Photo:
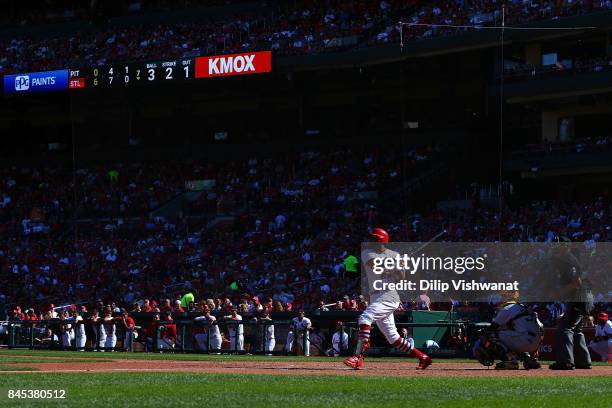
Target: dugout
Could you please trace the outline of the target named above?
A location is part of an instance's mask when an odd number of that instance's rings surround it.
[[[409,336],[415,337],[417,347],[421,348],[426,340],[433,340],[442,347],[426,351],[437,356],[467,356],[469,348],[467,342],[454,342],[455,337],[463,339],[473,325],[468,320],[459,320],[455,312],[441,311],[413,311],[395,315],[397,329],[407,328]],[[9,348],[76,349],[77,346],[61,347],[61,320],[55,319],[50,321],[27,321],[11,322],[8,329]],[[356,322],[359,312],[332,312],[308,315],[312,322],[313,329],[308,336],[311,343],[310,355],[324,355],[331,346],[331,340],[338,321],[343,321],[342,330],[349,335],[350,341],[349,352],[354,347],[357,328]],[[219,327],[224,334],[228,332],[229,327],[240,323],[244,330],[244,347],[238,350],[235,344],[225,340],[222,350],[215,350],[225,353],[248,353],[257,354],[264,353],[263,348],[266,323],[246,314],[241,322],[218,320]],[[183,353],[200,353],[208,351],[198,349],[193,338],[198,326],[193,319],[201,314],[191,313],[173,313],[173,321],[158,323],[175,325],[179,341],[168,351]],[[122,327],[117,325],[117,349],[123,349],[157,351],[162,337],[161,332],[149,333],[140,329],[138,339],[132,338],[133,344],[124,345],[124,332]],[[293,313],[271,313],[275,327],[276,343],[274,354],[284,354],[284,347],[288,332],[292,327]],[[372,333],[373,347],[368,350],[369,355],[385,356],[397,354],[374,325]],[[153,319],[153,313],[131,313],[138,327],[145,328],[150,325]],[[90,350],[101,348],[96,343],[96,337],[88,328],[87,333],[88,342],[85,349]],[[303,348],[301,344],[294,352],[301,354]],[[318,335],[320,343],[314,341]],[[146,344],[148,337],[150,344]]]

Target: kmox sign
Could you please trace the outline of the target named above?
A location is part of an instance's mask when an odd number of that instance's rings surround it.
[[[230,76],[271,72],[271,51],[258,52],[235,54],[201,57],[196,58],[195,65],[195,78],[206,78],[222,76]]]

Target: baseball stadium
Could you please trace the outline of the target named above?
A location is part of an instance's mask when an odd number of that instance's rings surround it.
[[[0,132],[0,407],[28,407],[278,407],[608,407],[612,405],[612,7],[611,0],[173,0],[0,0]]]

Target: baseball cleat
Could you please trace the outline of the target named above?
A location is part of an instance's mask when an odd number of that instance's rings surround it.
[[[362,369],[364,362],[363,355],[358,355],[360,356],[353,356],[349,357],[344,360],[344,364],[356,370],[358,370]]]
[[[518,362],[514,361],[504,361],[497,363],[495,367],[496,370],[518,370],[519,366]]]
[[[535,359],[530,357],[530,358],[525,359],[523,362],[523,366],[526,370],[533,369],[539,369],[541,368],[541,364]]]
[[[431,358],[427,355],[423,355],[420,359],[419,357],[419,363],[417,367],[415,368],[418,370],[425,370],[428,366],[432,364],[432,362]]]
[[[574,365],[569,363],[562,363],[556,362],[550,365],[549,364],[549,369],[554,370],[574,370]]]

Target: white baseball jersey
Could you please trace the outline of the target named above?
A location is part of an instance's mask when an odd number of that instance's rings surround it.
[[[291,328],[293,329],[297,324],[297,328],[300,332],[301,331],[305,330],[311,323],[310,319],[309,319],[305,317],[300,321],[299,317],[296,317],[292,319],[292,324]]]
[[[215,324],[217,320],[215,316],[211,315],[210,314],[208,320],[206,316],[199,316],[194,319],[197,321],[205,321],[207,320],[209,324],[208,328],[207,328],[209,333],[213,336],[220,336],[220,332],[219,325]]]
[[[385,248],[382,252],[378,252],[371,249],[362,250],[361,256],[366,273],[368,283],[369,293],[371,296],[371,303],[375,300],[384,300],[392,302],[399,302],[400,300],[399,294],[394,290],[374,290],[374,281],[380,280],[384,283],[390,283],[397,282],[398,278],[390,278],[389,273],[385,271],[381,274],[374,273],[373,265],[370,265],[370,261],[376,258],[391,258],[395,259],[400,254],[387,248]]]
[[[593,340],[589,345],[590,348],[598,354],[599,354],[602,361],[612,361],[612,338],[608,337],[612,335],[612,323],[609,319],[604,325],[597,324],[595,327],[595,337],[604,337],[604,340],[597,341]]]
[[[500,328],[512,330],[521,333],[528,333],[539,336],[542,335],[542,324],[535,313],[530,312],[522,305],[518,303],[509,303],[499,310],[493,320],[494,323],[498,324]]]
[[[342,332],[336,331],[338,332],[335,332],[332,338],[332,345],[334,352],[339,353],[343,351],[348,349],[348,345],[349,339],[348,334],[345,332],[340,333]]]
[[[272,324],[266,324],[265,327],[265,335],[266,339],[273,339],[275,338],[274,329],[274,325]]]
[[[538,350],[543,334],[543,328],[542,324],[537,317],[536,313],[531,312],[521,304],[512,302],[504,305],[497,313],[492,321],[500,326],[496,332],[499,340],[509,351],[520,353],[527,352],[531,353]]]
[[[78,323],[80,324],[76,324],[76,337],[79,338],[84,338],[85,336],[85,326],[86,325]],[[79,315],[78,317],[77,315],[75,321],[77,322],[81,322],[83,321],[83,317]]]
[[[230,337],[235,337],[237,333],[239,336],[244,334],[243,333],[243,325],[241,324],[232,324],[228,325],[228,330]],[[227,315],[227,319],[229,319],[237,321],[243,321],[242,316],[237,314],[236,317],[228,316]]]
[[[608,320],[603,326],[599,324],[595,324],[595,337],[606,337],[612,335],[612,321]],[[609,339],[609,341],[612,341],[612,339]]]
[[[97,320],[95,320],[96,326],[95,324],[96,329],[98,332],[98,338],[104,340],[106,337],[106,333],[103,322],[101,319],[102,318],[97,318]]]
[[[115,337],[116,333],[116,330],[115,321],[112,317],[110,318],[105,318],[103,324],[105,331],[107,337]]]
[[[70,323],[65,323],[64,326],[65,331],[67,332],[71,332],[73,329],[73,325]],[[66,322],[72,321],[75,319],[69,318],[64,321]]]
[[[209,333],[214,337],[218,336],[220,337],[221,335],[219,327],[216,323],[217,320],[215,316],[210,315],[209,319],[208,320],[210,325],[209,328]],[[242,326],[243,325],[239,326],[242,327]]]

